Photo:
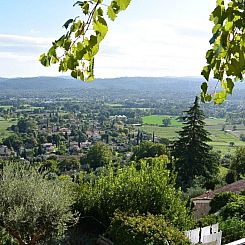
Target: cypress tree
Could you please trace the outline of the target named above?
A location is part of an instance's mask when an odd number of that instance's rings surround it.
[[[182,131],[178,132],[179,138],[173,143],[172,154],[174,158],[175,162],[175,167],[177,171],[178,181],[179,185],[185,189],[191,186],[195,178],[202,176],[207,179],[216,174],[217,170],[217,165],[214,156],[211,152],[211,147],[205,142],[211,141],[209,137],[208,131],[204,129],[205,123],[204,121],[205,117],[203,112],[200,108],[198,101],[198,97],[196,97],[193,106],[188,110],[184,112],[186,115],[182,117],[184,126],[183,125]]]

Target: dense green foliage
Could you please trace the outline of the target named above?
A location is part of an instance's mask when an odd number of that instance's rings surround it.
[[[151,157],[155,157],[163,155],[168,156],[169,154],[169,153],[165,145],[148,141],[143,141],[138,145],[133,148],[133,153],[131,158],[136,161],[141,159],[144,158]]]
[[[213,96],[214,102],[218,104],[223,102],[226,99],[227,95],[232,93],[235,81],[239,80],[243,80],[245,71],[245,30],[244,26],[245,20],[245,0],[231,0],[227,1],[221,0],[216,0],[216,7],[210,16],[210,20],[215,24],[212,30],[213,36],[210,41],[211,49],[207,51],[206,56],[207,65],[203,69],[202,74],[208,82],[211,71],[213,73],[213,77],[219,81],[221,86],[221,91],[215,91]],[[206,81],[202,85],[202,99],[208,101],[212,100],[212,94],[208,90],[208,85]]]
[[[238,177],[239,175],[240,179],[244,174],[245,176],[245,147],[238,147],[236,150],[232,160],[231,166],[231,170],[235,171]]]
[[[228,219],[220,222],[220,230],[222,230],[222,244],[226,244],[243,238],[245,237],[245,221],[237,218],[236,217],[232,217]]]
[[[225,192],[217,195],[211,200],[210,205],[211,208],[210,213],[214,213],[218,211],[229,203],[232,202],[237,201],[239,197],[239,195],[231,192]]]
[[[109,224],[110,217],[113,217],[113,213],[118,209],[126,212],[131,211],[138,212],[141,214],[149,212],[152,214],[162,214],[165,218],[168,221],[180,229],[188,229],[191,222],[191,218],[185,202],[181,202],[181,192],[175,190],[175,180],[170,173],[165,167],[166,160],[156,159],[152,159],[151,163],[147,163],[145,160],[141,162],[140,169],[139,166],[132,165],[115,170],[111,167],[107,170],[105,169],[100,176],[96,176],[93,172],[89,177],[89,181],[86,175],[80,177],[80,199],[78,205],[78,210],[85,215],[92,215],[94,216],[105,224]]]
[[[245,220],[245,196],[238,196],[240,197],[236,200],[232,202],[227,203],[221,210],[220,213],[220,217],[221,215],[223,219],[229,219],[227,218],[237,217],[237,218]]]
[[[108,234],[109,236],[115,244],[120,245],[128,244],[129,245],[148,245],[152,244],[157,245],[186,245],[191,244],[185,236],[184,234],[174,227],[173,227],[171,223],[165,221],[164,216],[160,215],[155,216],[151,214],[143,215],[137,214],[130,214],[117,211],[114,215],[110,226],[108,230]]]
[[[183,118],[183,123],[184,125],[182,131],[178,132],[179,137],[173,144],[172,155],[175,160],[175,166],[178,173],[178,183],[185,188],[192,186],[193,180],[197,177],[202,176],[206,178],[210,178],[217,174],[218,170],[217,160],[211,153],[211,147],[205,142],[210,141],[208,136],[208,132],[204,128],[205,123],[204,121],[205,117],[198,103],[198,99],[197,96],[193,105],[189,110],[185,112],[187,114]]]
[[[109,146],[102,142],[98,142],[92,146],[87,153],[86,162],[92,168],[100,167],[106,165],[108,165],[112,160],[113,155],[112,152],[111,148]]]
[[[74,216],[71,211],[71,207],[74,203],[74,195],[72,195],[71,190],[65,183],[57,180],[47,180],[44,175],[40,174],[34,169],[30,167],[24,167],[20,164],[15,163],[4,166],[1,174],[0,187],[1,191],[0,200],[0,227],[4,228],[5,230],[21,244],[36,244],[40,241],[44,241],[49,239],[54,236],[62,235],[66,229],[69,222],[71,224],[75,221]]]

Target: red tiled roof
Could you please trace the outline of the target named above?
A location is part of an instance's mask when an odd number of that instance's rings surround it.
[[[243,179],[222,187],[217,189],[213,191],[209,191],[199,196],[192,199],[192,200],[211,199],[217,194],[221,193],[226,192],[240,193],[241,191],[245,190],[245,179]]]

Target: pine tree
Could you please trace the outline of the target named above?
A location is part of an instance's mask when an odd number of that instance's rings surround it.
[[[182,117],[184,126],[183,125],[182,131],[178,132],[179,138],[173,143],[172,154],[175,160],[175,167],[178,173],[178,181],[180,185],[185,189],[191,186],[195,178],[202,176],[207,179],[216,174],[217,170],[217,165],[214,156],[211,152],[211,147],[205,142],[211,141],[209,137],[208,138],[209,133],[204,129],[205,123],[204,121],[205,117],[203,111],[199,108],[198,97],[196,97],[193,106],[189,110],[184,112],[186,115]]]

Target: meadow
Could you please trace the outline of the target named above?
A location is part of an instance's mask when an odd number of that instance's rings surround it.
[[[236,125],[236,130],[232,131],[233,125],[226,125],[225,119],[209,118],[205,120],[206,124],[205,128],[207,129],[210,134],[211,141],[209,143],[215,151],[219,151],[223,154],[230,153],[234,152],[236,146],[245,146],[245,142],[242,142],[239,138],[240,134],[245,132],[245,125]],[[177,117],[170,116],[166,115],[154,115],[150,116],[142,117],[143,121],[143,124],[141,128],[144,131],[151,134],[154,132],[155,135],[162,138],[166,138],[170,140],[174,140],[178,137],[178,133],[176,133],[182,129],[182,124]],[[171,118],[171,125],[167,127],[162,127],[162,120],[165,118]],[[234,146],[230,146],[234,144]],[[225,124],[225,129],[224,127]]]
[[[4,118],[0,117],[0,141],[3,138],[7,137],[12,133],[6,129],[17,122],[14,120],[5,120]]]
[[[170,119],[170,125],[173,126],[182,126],[182,123],[177,119],[179,118],[167,115],[150,115],[152,116],[147,116],[143,117],[143,124],[157,125],[161,126],[163,123],[162,124],[163,119],[168,119],[166,118]]]

